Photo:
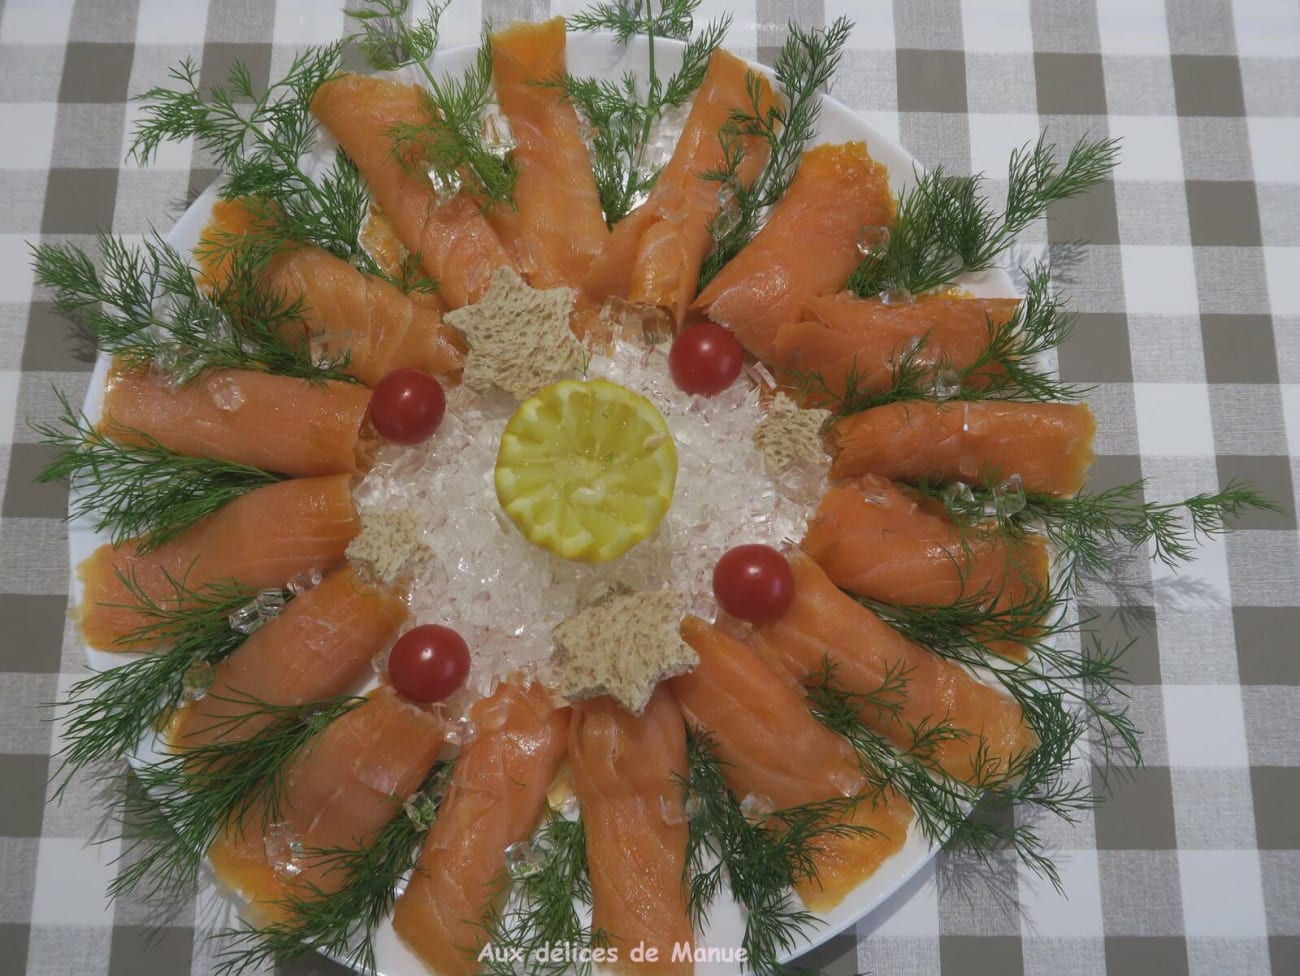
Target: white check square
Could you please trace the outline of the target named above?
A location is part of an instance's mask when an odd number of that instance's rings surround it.
[[[356,30],[357,23],[349,20],[345,23],[342,5],[328,6],[316,0],[279,0],[275,8],[274,43],[299,46],[331,43],[344,34]],[[421,6],[417,4],[415,9],[422,10]]]
[[[140,0],[136,36],[137,44],[159,44],[200,45],[204,42],[208,17],[208,3],[204,0]]]
[[[66,44],[75,0],[9,0],[0,16],[0,42],[28,44]]]
[[[1238,937],[1265,936],[1267,932],[1258,852],[1252,851],[1184,851],[1179,851],[1179,871],[1186,931],[1201,937]]]
[[[0,146],[0,168],[18,170],[47,170],[50,166],[58,106],[52,103],[0,103],[0,130],[13,134],[14,138],[7,139]]]
[[[1163,0],[1097,0],[1097,19],[1101,50],[1108,55],[1169,55],[1168,31]]]
[[[1120,139],[1119,160],[1115,170],[1116,181],[1182,182],[1185,176],[1178,123],[1177,118],[1158,116],[1111,116],[1108,120],[1110,135]]]
[[[33,925],[112,926],[113,910],[104,893],[115,875],[113,862],[120,849],[120,841],[108,841],[99,845],[81,838],[56,838],[44,837],[40,842],[32,910]]]
[[[1300,315],[1300,248],[1292,247],[1262,247],[1271,310],[1274,315]]]
[[[967,51],[1007,53],[1030,53],[1034,51],[1029,5],[1025,0],[989,0],[978,4],[961,4],[963,39],[963,45]]]
[[[1125,245],[1120,248],[1127,310],[1131,313],[1164,315],[1195,314],[1199,312],[1197,284],[1192,248],[1168,245]]]
[[[968,116],[970,133],[971,173],[984,173],[992,179],[1005,180],[1011,153],[1015,150],[1037,141],[1041,133],[1038,116],[1026,114],[981,114],[973,113]]]
[[[1300,49],[1300,18],[1293,0],[1238,0],[1232,4],[1236,52],[1242,57],[1270,57],[1293,58]]]
[[[1210,404],[1206,386],[1195,383],[1135,383],[1133,389],[1139,440],[1142,454],[1172,457],[1188,456],[1213,457],[1215,452]]]
[[[1290,117],[1250,117],[1247,121],[1254,177],[1257,182],[1300,183],[1300,172],[1297,168],[1297,161],[1300,157],[1300,118]]]
[[[1165,685],[1163,689],[1167,745],[1170,766],[1184,768],[1247,768],[1249,761],[1240,687],[1225,685]]]
[[[1026,938],[1042,938],[1101,937],[1104,933],[1098,860],[1096,850],[1052,851],[1052,858],[1057,867],[1063,891],[1059,893],[1050,882],[1036,874],[1023,864],[1018,866],[1022,935]]]

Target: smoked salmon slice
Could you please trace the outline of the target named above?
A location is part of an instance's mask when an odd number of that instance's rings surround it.
[[[687,616],[682,625],[682,636],[699,654],[700,664],[693,672],[670,680],[688,724],[710,732],[728,787],[737,798],[766,797],[778,810],[837,798],[864,795],[845,820],[871,829],[871,833],[818,838],[817,877],[800,882],[796,890],[808,908],[821,912],[833,907],[904,843],[912,810],[903,798],[890,789],[873,796],[851,743],[814,719],[797,685],[772,669],[746,645],[697,617]]]
[[[810,386],[814,394],[825,393],[835,400],[843,398],[849,386],[856,395],[882,393],[894,387],[897,365],[907,357],[915,368],[933,371],[941,367],[962,371],[970,368],[985,354],[996,328],[1010,321],[1019,303],[1013,299],[927,298],[902,305],[886,305],[878,299],[865,299],[843,292],[811,298],[804,306],[804,321],[782,324],[776,333],[772,365]],[[966,378],[967,385],[981,385],[979,374]]]
[[[894,208],[885,168],[871,159],[863,142],[818,146],[805,153],[789,187],[751,242],[728,263],[690,306],[731,329],[750,352],[768,364],[773,361],[779,327],[799,319],[804,303],[818,295],[841,290],[860,259],[857,244],[864,227],[884,227],[892,221]]]
[[[469,714],[479,733],[459,754],[448,791],[405,893],[396,902],[393,927],[414,953],[439,976],[469,976],[480,968],[476,958],[488,937],[483,924],[503,900],[508,886],[504,849],[529,837],[539,821],[549,787],[566,749],[570,710],[556,708],[546,691],[537,683],[524,690],[504,683],[494,696],[476,702]]]
[[[832,427],[831,436],[836,450],[830,476],[837,479],[873,474],[900,481],[953,480],[995,485],[1019,474],[1025,491],[1070,497],[1081,489],[1093,459],[1095,420],[1086,403],[1023,403],[991,400],[938,402],[918,400],[886,404],[843,418]]]
[[[965,735],[938,742],[931,758],[952,777],[971,782],[1003,769],[1038,744],[1017,703],[998,690],[979,681],[961,667],[906,639],[865,607],[841,591],[809,556],[796,551],[788,558],[795,577],[794,603],[781,618],[755,627],[749,641],[766,661],[782,664],[799,682],[820,683],[828,663],[832,668],[833,685],[853,694],[884,696],[895,709],[865,703],[859,714],[861,721],[905,751],[914,744],[912,728],[935,727],[946,721]],[[887,678],[903,682],[901,688],[886,689]]]
[[[586,144],[582,138],[577,113],[560,90],[536,83],[562,77],[566,71],[566,35],[564,18],[556,17],[541,23],[518,23],[492,36],[493,74],[498,99],[517,144],[511,156],[517,173],[513,207],[494,207],[488,219],[534,288],[577,287],[597,256],[603,251],[609,236]]]
[[[1043,538],[1031,535],[1010,544],[1004,536],[975,530],[963,531],[946,518],[925,510],[916,500],[883,477],[869,476],[832,487],[821,500],[801,545],[836,585],[862,596],[900,606],[947,605],[974,598],[990,608],[1014,607],[1048,584],[1048,556]]]
[[[348,542],[360,532],[360,522],[352,501],[348,474],[271,483],[241,496],[151,551],[141,553],[138,541],[128,541],[117,548],[105,543],[77,568],[84,589],[77,616],[86,645],[103,650],[129,650],[149,646],[149,642],[130,639],[132,633],[152,620],[139,606],[139,599],[123,579],[131,580],[141,593],[163,607],[176,606],[176,583],[194,591],[209,583],[233,579],[251,588],[281,587],[301,571],[316,568],[325,571],[342,562]]]
[[[720,50],[714,52],[670,161],[664,167],[648,200],[615,227],[606,253],[594,266],[585,286],[589,296],[598,306],[608,296],[626,297],[632,303],[657,306],[666,310],[680,327],[697,288],[700,268],[713,242],[708,225],[720,213],[719,182],[702,179],[701,174],[722,169],[726,159],[719,133],[737,111],[751,115],[754,110],[746,83],[751,71],[741,59]],[[756,136],[743,136],[739,140],[745,154],[737,177],[746,186],[756,179],[768,159],[768,143]],[[766,79],[757,75],[761,109],[765,114],[776,102]]]
[[[305,477],[356,472],[361,456],[360,434],[371,392],[361,385],[336,381],[317,382],[255,371],[216,370],[174,391],[161,376],[115,365],[107,382],[100,431],[124,443],[140,443],[139,432],[179,454],[230,461],[296,477]]]
[[[363,703],[336,719],[288,761],[283,770],[274,823],[265,805],[249,811],[219,835],[209,852],[217,877],[248,897],[260,921],[271,923],[284,915],[281,903],[287,896],[308,899],[337,890],[347,878],[326,856],[312,856],[311,851],[360,850],[373,842],[392,818],[403,815],[403,802],[422,785],[444,744],[442,719],[408,702],[387,686],[381,686]],[[298,844],[305,853],[294,858],[290,844]]]
[[[693,928],[687,909],[684,882],[688,821],[684,808],[684,782],[687,775],[685,725],[669,686],[659,684],[641,716],[634,716],[606,696],[575,704],[569,732],[568,762],[584,825],[593,899],[592,929],[606,933],[618,952],[621,972],[686,976],[694,971],[690,959],[674,961],[674,948],[693,945]],[[658,962],[631,963],[628,952],[640,943],[658,950]]]
[[[216,665],[213,681],[204,698],[177,712],[168,737],[176,748],[251,738],[269,722],[262,714],[252,715],[251,700],[285,706],[300,705],[345,693],[362,676],[371,660],[391,641],[406,618],[408,609],[396,595],[362,581],[348,565],[329,573],[319,585],[289,602],[279,616],[259,628],[230,657]]]
[[[269,257],[261,276],[262,287],[290,302],[302,299],[301,320],[285,327],[321,357],[336,360],[348,357],[340,370],[372,387],[387,373],[398,368],[415,368],[435,375],[462,368],[465,348],[455,332],[443,324],[436,304],[418,303],[384,278],[366,274],[320,247],[287,245]],[[195,253],[209,287],[220,284],[229,262],[224,259],[232,243],[256,230],[257,220],[241,201],[217,201]]]
[[[423,270],[439,284],[440,294],[450,309],[480,300],[495,267],[508,267],[520,271],[473,198],[462,191],[444,202],[427,182],[406,168],[396,154],[390,128],[396,123],[428,124],[420,88],[377,77],[345,74],[319,86],[310,109],[354,161],[409,253],[418,255]]]

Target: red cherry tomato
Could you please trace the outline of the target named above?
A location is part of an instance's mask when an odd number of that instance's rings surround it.
[[[436,431],[444,416],[446,403],[444,391],[438,380],[431,375],[413,368],[401,368],[386,374],[374,388],[369,405],[371,421],[378,432],[387,440],[402,444],[417,444],[429,438]]]
[[[794,596],[794,577],[786,558],[774,548],[760,544],[749,544],[732,548],[720,558],[713,572],[712,583],[715,596],[722,609],[732,616],[751,622],[762,622],[778,618],[789,608]]]
[[[688,394],[697,394],[709,397],[717,395],[730,386],[740,374],[743,364],[743,348],[732,333],[722,326],[707,321],[687,328],[673,342],[668,356],[670,374],[677,387]]]
[[[409,630],[399,638],[390,653],[388,661],[388,676],[395,690],[406,698],[419,703],[431,703],[447,698],[464,683],[470,669],[470,652],[464,639],[454,630],[440,625],[423,625]]]

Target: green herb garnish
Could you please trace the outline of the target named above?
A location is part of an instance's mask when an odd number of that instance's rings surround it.
[[[702,265],[698,286],[700,290],[755,236],[764,210],[781,199],[794,176],[804,149],[814,136],[821,107],[821,94],[837,67],[854,24],[842,16],[824,29],[806,30],[793,22],[788,25],[788,36],[772,67],[787,104],[764,107],[762,79],[752,71],[747,78],[750,111],[737,112],[719,135],[725,146],[725,167],[701,176],[721,184],[720,193],[733,196],[735,211],[730,217],[726,206],[711,226],[715,246]],[[744,185],[738,174],[745,155],[741,138],[759,138],[768,145],[768,163],[752,185]]]
[[[1109,177],[1118,157],[1118,142],[1112,139],[1096,140],[1079,139],[1061,164],[1055,160],[1056,146],[1046,142],[1046,132],[1033,147],[1023,147],[1010,157],[1006,203],[1000,212],[983,194],[983,175],[957,176],[947,174],[941,167],[917,175],[916,185],[900,196],[895,221],[884,244],[867,255],[851,275],[846,287],[860,296],[869,297],[886,292],[917,294],[953,283],[962,275],[989,269],[1023,229],[1043,215],[1050,204],[1078,195]]]

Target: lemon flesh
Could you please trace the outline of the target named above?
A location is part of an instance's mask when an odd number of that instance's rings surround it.
[[[613,560],[653,533],[671,504],[677,473],[677,452],[664,418],[649,400],[612,382],[565,380],[546,387],[520,405],[505,427],[495,467],[496,494],[504,511],[529,541],[567,559],[596,563]]]

